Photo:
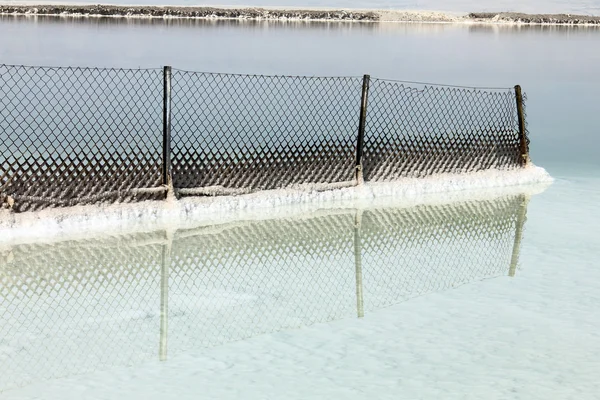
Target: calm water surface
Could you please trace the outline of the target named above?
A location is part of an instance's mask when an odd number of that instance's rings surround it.
[[[516,276],[528,197],[521,193],[489,196],[483,200],[405,208],[334,209],[313,215],[284,219],[249,221],[174,231],[160,231],[49,243],[22,244],[3,248],[0,274],[3,284],[2,300],[5,316],[2,332],[6,360],[12,365],[0,380],[0,389],[22,386],[41,380],[78,374],[117,365],[129,365],[156,359],[164,360],[198,348],[209,348],[266,333],[354,317],[363,317],[374,311],[427,293],[440,291],[487,278]]]
[[[375,77],[471,86],[511,87],[520,83],[528,97],[527,109],[534,161],[549,168],[554,162],[600,163],[598,155],[600,116],[597,105],[597,95],[600,91],[600,27],[516,27],[434,24],[280,23],[185,21],[154,21],[140,20],[24,18],[0,17],[0,61],[7,64],[48,65],[57,66],[156,67],[167,65],[195,71],[293,75],[358,76],[368,73]]]
[[[401,25],[118,21],[110,20],[0,18],[0,61],[8,64],[149,67],[169,65],[191,70],[264,74],[359,75],[463,85],[510,86],[520,83],[528,95],[528,115],[533,161],[552,172],[556,183],[527,203],[525,193],[497,194],[482,200],[408,208],[397,207],[330,210],[320,215],[172,232],[163,231],[47,243],[33,243],[0,247],[0,342],[0,398],[292,398],[380,398],[404,396],[415,398],[597,398],[600,363],[600,268],[600,208],[599,108],[600,28],[525,27],[521,28],[428,24]],[[521,246],[515,246],[521,220],[525,229]]]

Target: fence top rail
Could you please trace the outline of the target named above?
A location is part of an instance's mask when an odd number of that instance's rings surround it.
[[[172,71],[194,74],[204,75],[227,76],[266,78],[308,79],[324,80],[329,79],[362,79],[363,75],[358,76],[354,75],[338,76],[299,75],[267,74],[253,74],[233,73],[200,71],[195,71],[184,69],[172,68]],[[162,71],[164,67],[148,68],[124,68],[102,67],[55,66],[39,66],[15,64],[0,64],[0,68],[14,68],[58,70],[78,70],[101,71]],[[457,85],[418,81],[402,80],[383,78],[371,77],[369,78],[373,81],[390,82],[403,84],[441,87],[476,90],[488,90],[503,91],[514,90],[514,87],[499,87],[487,86],[465,85]]]

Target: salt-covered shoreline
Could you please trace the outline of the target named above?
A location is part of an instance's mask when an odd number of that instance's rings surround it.
[[[135,232],[160,229],[174,229],[228,223],[242,220],[267,219],[275,217],[312,214],[324,209],[381,207],[392,204],[396,207],[459,201],[467,199],[475,200],[509,193],[535,193],[552,182],[552,178],[542,167],[530,166],[523,169],[505,170],[490,170],[461,174],[443,174],[422,178],[406,178],[392,182],[371,182],[364,185],[325,191],[312,191],[285,189],[262,191],[239,196],[191,197],[175,200],[117,204],[91,205],[49,209],[34,212],[14,213],[0,209],[0,244],[17,243],[25,241],[63,238],[83,235],[121,232]]]
[[[222,20],[309,21],[366,22],[374,23],[385,22],[473,23],[490,24],[566,25],[600,26],[600,16],[561,14],[530,14],[506,12],[490,13],[471,13],[464,15],[431,11],[369,10],[342,8],[338,9],[318,8],[222,7],[164,6],[117,5],[57,4],[46,3],[37,5],[15,4],[0,4],[0,15],[28,16],[83,17],[151,18],[217,19]]]

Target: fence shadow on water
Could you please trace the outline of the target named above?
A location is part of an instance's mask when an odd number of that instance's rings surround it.
[[[142,70],[32,67],[0,65],[0,204],[17,212],[50,207],[106,202],[164,199],[170,190],[177,195],[216,195],[239,194],[268,189],[311,187],[318,190],[360,184],[364,181],[383,181],[445,173],[463,173],[493,168],[506,169],[522,167],[527,161],[528,143],[521,87],[504,89],[455,87],[392,81],[365,77],[299,77],[220,74],[183,71],[171,68]]]
[[[515,275],[528,198],[524,195],[511,195],[484,200],[403,208],[348,209],[331,210],[306,217],[248,221],[167,232],[160,231],[64,242],[14,245],[0,248],[0,307],[3,317],[0,327],[0,391],[37,381],[160,359],[195,349],[211,347],[263,334],[346,318],[369,316],[369,312],[402,302],[414,297],[491,277]]]

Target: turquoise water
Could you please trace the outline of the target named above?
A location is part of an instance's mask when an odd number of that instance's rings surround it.
[[[487,195],[477,200],[467,200],[446,204],[438,202],[415,207],[334,208],[304,215],[282,218],[240,221],[227,224],[92,237],[49,243],[31,243],[1,247],[0,279],[3,283],[2,305],[6,319],[1,330],[3,353],[2,363],[11,364],[0,379],[0,390],[26,386],[39,381],[101,370],[115,366],[138,365],[148,361],[174,359],[196,349],[209,348],[278,331],[355,317],[368,316],[378,310],[420,296],[487,279],[516,275],[529,194],[517,192]]]

